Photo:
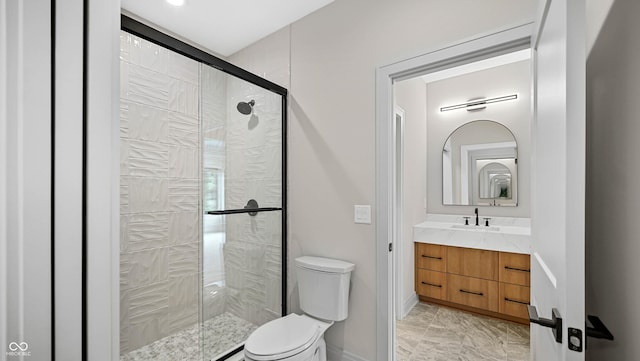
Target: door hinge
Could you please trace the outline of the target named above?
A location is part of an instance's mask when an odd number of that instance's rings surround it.
[[[389,242],[388,247],[389,252],[392,252],[393,248],[393,244],[391,242],[390,244]]]

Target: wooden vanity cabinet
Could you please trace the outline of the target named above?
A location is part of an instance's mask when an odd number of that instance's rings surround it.
[[[530,264],[529,255],[423,243],[415,242],[415,290],[422,299],[510,320],[529,324],[526,306],[529,302]]]
[[[447,255],[448,263],[447,272],[454,274],[490,280],[498,280],[498,266],[499,257],[498,252],[486,250],[456,247],[447,247]]]
[[[416,271],[415,275],[416,283],[416,292],[423,296],[441,300],[446,300],[447,296],[446,269],[447,260],[446,253],[446,246],[421,243],[416,243],[415,257]]]
[[[417,269],[417,283],[416,285],[418,294],[423,296],[441,300],[447,300],[447,284],[446,273],[424,269]]]
[[[422,243],[416,243],[416,264],[419,269],[427,269],[442,272],[446,272],[447,266],[446,246]]]
[[[451,302],[494,312],[498,312],[498,282],[489,280],[452,274],[447,274],[448,288],[448,296],[447,300]]]
[[[530,256],[525,254],[508,253],[504,252],[499,252],[499,281],[504,283],[517,284],[525,286],[530,286]]]
[[[499,283],[499,305],[498,313],[504,314],[527,320],[528,322],[528,311],[526,306],[529,304],[530,298],[530,289],[529,287],[505,283]]]
[[[528,315],[527,306],[530,301],[530,255],[500,252],[499,257],[499,279],[500,283],[499,296],[499,312],[505,314],[519,318],[528,319]]]

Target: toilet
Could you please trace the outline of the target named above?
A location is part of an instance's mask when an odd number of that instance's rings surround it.
[[[290,314],[262,325],[249,336],[244,347],[244,360],[249,361],[272,361],[276,360],[297,361],[326,361],[326,345],[324,339],[324,332],[336,321],[341,321],[347,318],[349,293],[350,277],[355,265],[344,261],[318,257],[304,256],[295,259],[295,263],[300,301],[300,307],[304,314]]]

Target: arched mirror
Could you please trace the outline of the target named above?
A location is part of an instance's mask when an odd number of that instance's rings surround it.
[[[464,124],[452,132],[445,143],[442,151],[443,167],[443,205],[517,206],[517,144],[512,132],[503,125],[494,121],[484,120],[478,120]]]

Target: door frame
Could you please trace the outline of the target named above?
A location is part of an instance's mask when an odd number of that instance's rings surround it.
[[[394,173],[392,189],[394,193],[393,202],[393,223],[392,227],[394,234],[392,241],[392,249],[395,250],[395,264],[401,264],[404,255],[403,254],[401,245],[403,238],[403,211],[404,203],[403,196],[404,192],[403,185],[404,163],[404,143],[405,113],[404,109],[394,104],[393,125],[393,153],[394,151],[393,159],[394,163],[392,167]],[[402,293],[398,291],[403,289],[403,279],[402,274],[395,266],[392,270],[394,273],[395,293],[395,314],[396,320],[401,320],[404,316],[404,301],[402,298]]]
[[[394,142],[394,113],[393,88],[395,82],[456,66],[531,47],[531,37],[534,23],[529,22],[477,35],[461,41],[436,48],[413,57],[387,64],[376,69],[376,118],[375,122],[376,138],[375,152],[376,166],[376,208],[375,212],[376,230],[376,360],[395,360],[395,300],[397,283],[394,279],[395,266],[398,262],[388,249],[394,238],[397,232],[394,228],[394,173],[395,155]],[[400,249],[397,245],[393,245],[394,249]]]

